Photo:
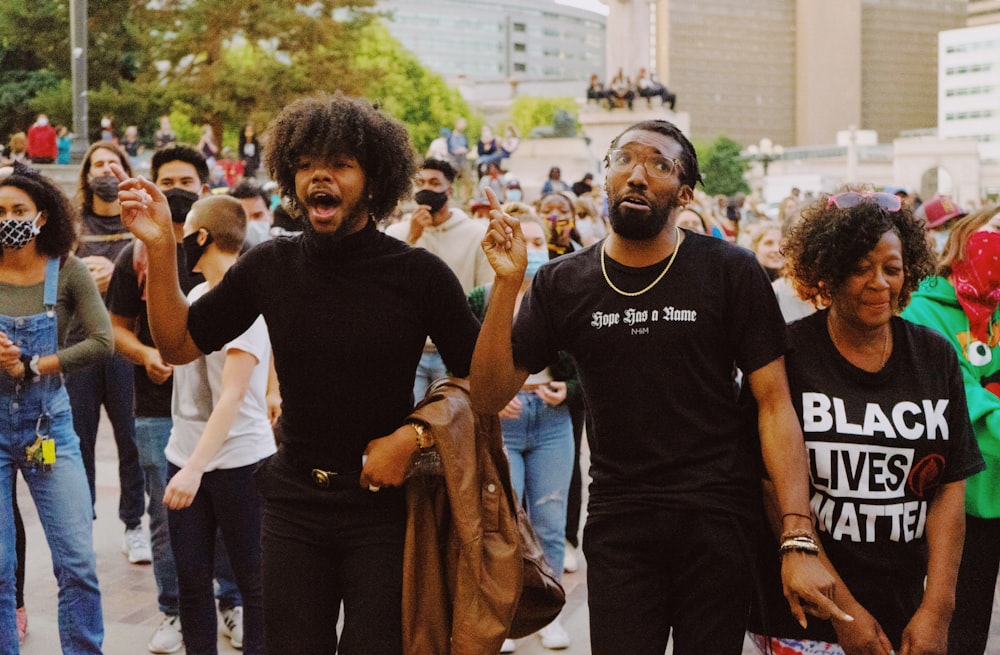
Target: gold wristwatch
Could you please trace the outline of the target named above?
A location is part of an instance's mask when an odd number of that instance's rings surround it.
[[[435,444],[435,440],[429,429],[424,424],[414,420],[410,420],[409,423],[413,428],[417,435],[417,445],[419,449],[424,450],[433,447]]]

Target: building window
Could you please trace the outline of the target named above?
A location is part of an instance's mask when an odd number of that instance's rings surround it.
[[[514,52],[525,52],[526,50],[526,44],[522,43],[515,43],[513,44],[514,48]]]
[[[515,72],[525,72],[526,70],[526,65],[523,63],[513,63],[513,68]]]
[[[525,32],[526,30],[526,24],[522,23],[513,23],[513,31],[518,32]]]

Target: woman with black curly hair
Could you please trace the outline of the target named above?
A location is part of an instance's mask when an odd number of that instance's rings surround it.
[[[53,569],[59,585],[59,631],[63,654],[100,654],[103,637],[103,622],[92,536],[93,517],[87,480],[62,374],[90,365],[112,354],[112,327],[97,288],[84,263],[69,253],[76,237],[77,217],[70,203],[56,185],[36,171],[16,165],[13,174],[0,182],[0,407],[0,579],[0,653],[17,653],[19,640],[27,633],[26,615],[15,598],[15,569],[24,552],[16,556],[12,490],[16,473],[19,469],[35,501],[53,559]],[[63,346],[72,321],[77,323],[85,338],[70,346]]]
[[[264,242],[241,257],[219,283],[189,307],[178,287],[169,207],[159,189],[142,179],[129,179],[119,170],[123,223],[149,246],[148,308],[153,335],[164,358],[177,365],[217,350],[242,333],[262,314],[268,326],[283,400],[281,448],[257,470],[256,479],[265,502],[262,535],[266,651],[270,653],[401,655],[401,608],[406,511],[401,484],[423,433],[407,420],[413,408],[413,378],[428,335],[453,375],[467,376],[478,328],[457,278],[440,258],[380,233],[375,227],[410,190],[415,171],[414,154],[403,126],[364,101],[339,95],[302,99],[286,107],[271,123],[265,164],[305,228],[301,235]],[[341,601],[344,606],[344,626],[338,643],[336,627]]]
[[[827,308],[790,325],[786,363],[792,396],[810,453],[813,519],[819,536],[819,554],[838,580],[834,601],[854,618],[850,621],[812,619],[804,630],[793,620],[781,595],[776,571],[765,571],[765,620],[754,620],[754,640],[761,652],[785,654],[946,654],[964,526],[964,480],[984,467],[971,433],[962,378],[953,348],[936,333],[897,317],[922,279],[932,271],[933,259],[922,226],[893,194],[846,192],[821,199],[806,209],[801,221],[792,229],[784,249],[798,294]],[[818,547],[786,533],[780,548],[782,553]]]

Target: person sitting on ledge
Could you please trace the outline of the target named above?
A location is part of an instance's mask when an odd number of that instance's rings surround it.
[[[645,68],[641,68],[637,79],[638,95],[647,99],[648,106],[652,107],[651,98],[660,96],[662,105],[669,105],[671,111],[675,110],[676,94],[670,92],[658,79],[655,73],[650,73],[647,77],[647,72]]]

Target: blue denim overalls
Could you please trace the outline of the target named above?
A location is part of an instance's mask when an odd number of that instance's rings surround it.
[[[77,436],[74,431],[69,400],[60,375],[45,375],[29,381],[17,380],[0,371],[0,654],[19,653],[15,613],[15,539],[11,497],[16,470],[20,469],[33,498],[52,554],[53,568],[59,587],[58,623],[63,654],[100,654],[104,630],[92,535],[92,507]],[[26,354],[43,356],[56,352],[58,341],[56,311],[59,259],[53,258],[47,263],[44,287],[45,312],[27,316],[0,316],[0,330]],[[49,471],[28,462],[25,449],[36,441],[38,432],[46,433],[55,441],[56,461]]]

